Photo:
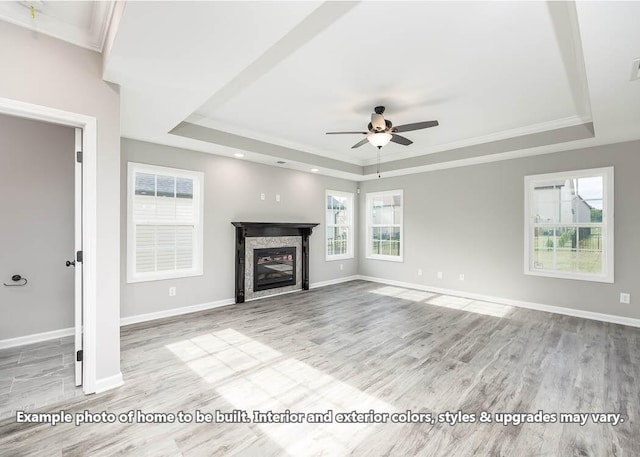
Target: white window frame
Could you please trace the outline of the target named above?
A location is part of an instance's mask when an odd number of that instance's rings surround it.
[[[524,273],[529,275],[588,281],[614,283],[614,167],[609,167],[599,168],[544,174],[539,175],[525,176],[524,231]],[[549,269],[540,269],[534,268],[533,242],[534,238],[535,217],[531,213],[533,191],[536,186],[548,182],[578,178],[602,176],[603,180],[603,200],[602,223],[594,223],[595,226],[602,227],[603,250],[602,255],[602,273],[567,272]],[[567,224],[557,223],[550,223],[549,226],[562,226]],[[588,227],[589,223],[577,223],[575,225]]]
[[[405,241],[403,233],[404,219],[404,212],[405,202],[402,188],[394,190],[366,193],[366,258],[369,259],[390,261],[399,262],[403,262],[403,254]],[[373,230],[374,225],[372,223],[372,201],[375,197],[387,195],[397,195],[399,194],[401,198],[401,224],[390,224],[395,227],[399,227],[400,239],[399,256],[377,254],[372,253]],[[375,226],[390,226],[387,224],[378,224]]]
[[[325,257],[326,261],[331,261],[349,259],[354,258],[354,239],[355,235],[354,218],[354,194],[347,192],[330,190],[326,190],[324,203],[325,211]],[[328,197],[332,195],[339,197],[347,198],[348,202],[348,229],[347,248],[347,252],[344,254],[340,254],[328,255],[328,239],[326,231],[329,227],[341,227],[341,225],[330,224],[328,219],[327,208],[326,208]]]
[[[129,162],[128,167],[127,229],[127,283],[133,283],[191,277],[203,275],[203,224],[204,194],[203,190],[204,178],[204,173],[200,172],[139,163]],[[194,237],[193,268],[188,270],[141,273],[136,272],[136,248],[135,244],[136,236],[136,222],[133,215],[135,190],[135,173],[145,173],[182,178],[192,179],[194,183],[193,189],[195,230]]]

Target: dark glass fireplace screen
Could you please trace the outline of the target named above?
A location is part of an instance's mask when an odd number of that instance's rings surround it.
[[[253,290],[258,291],[287,286],[296,284],[296,247],[281,247],[277,248],[254,249],[254,285]]]

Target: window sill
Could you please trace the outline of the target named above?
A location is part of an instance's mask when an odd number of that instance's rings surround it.
[[[532,276],[546,277],[560,279],[566,279],[583,281],[609,283],[614,283],[613,272],[609,275],[582,274],[578,273],[564,272],[548,270],[525,270],[524,274]]]
[[[403,262],[403,260],[402,256],[397,256],[377,255],[368,255],[367,254],[366,259],[375,260],[379,260],[397,262]]]
[[[203,271],[191,271],[187,272],[183,272],[179,273],[173,272],[166,274],[156,274],[148,276],[127,277],[127,284],[146,282],[159,281],[185,278],[203,276]]]
[[[343,260],[354,259],[354,255],[352,254],[344,254],[346,255],[341,255],[325,256],[325,261],[334,261]]]

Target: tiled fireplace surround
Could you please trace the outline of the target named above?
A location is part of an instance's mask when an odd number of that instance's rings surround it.
[[[284,236],[280,237],[255,237],[247,238],[245,245],[245,300],[262,297],[279,293],[302,289],[302,240],[300,236]],[[277,288],[257,291],[253,291],[254,283],[254,249],[269,248],[277,248],[280,247],[296,247],[296,284]]]
[[[309,236],[317,223],[276,223],[254,222],[231,222],[236,227],[235,248],[235,289],[236,303],[242,303],[246,300],[272,295],[295,290],[309,290]],[[296,284],[288,286],[259,291],[253,291],[253,279],[254,249],[283,247],[291,246],[296,248]]]

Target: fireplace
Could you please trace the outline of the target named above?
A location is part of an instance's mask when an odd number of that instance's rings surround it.
[[[275,248],[254,249],[254,272],[253,277],[254,281],[253,290],[257,291],[283,287],[296,284],[296,247],[281,247]]]
[[[319,223],[263,222],[231,222],[236,229],[235,244],[235,287],[236,303],[245,303],[245,297],[252,299],[273,294],[269,289],[276,286],[267,287],[257,291],[253,290],[255,283],[254,267],[255,263],[254,253],[262,249],[278,249],[284,246],[295,249],[292,252],[292,259],[295,259],[290,270],[288,264],[280,261],[280,266],[271,265],[270,270],[293,273],[291,285],[283,286],[282,290],[277,292],[285,292],[298,289],[309,290],[309,238],[313,229]],[[276,287],[281,287],[280,283]]]

